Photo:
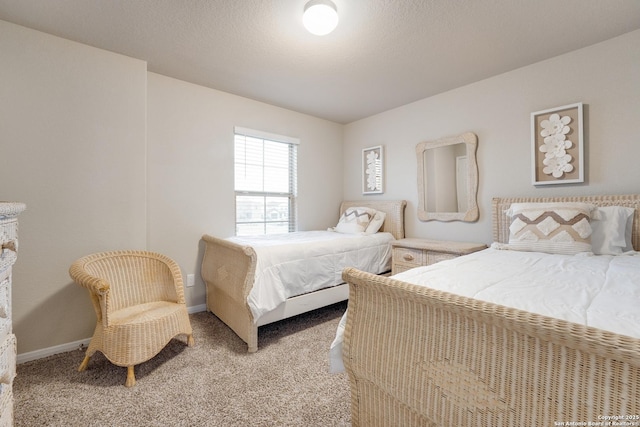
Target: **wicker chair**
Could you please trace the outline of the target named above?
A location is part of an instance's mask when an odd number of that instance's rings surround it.
[[[69,272],[75,282],[88,289],[97,317],[97,323],[94,334],[86,351],[85,357],[78,370],[83,372],[87,367],[91,356],[97,351],[102,352],[111,363],[128,368],[125,386],[130,387],[135,385],[134,366],[152,358],[160,352],[171,339],[181,334],[186,335],[188,346],[193,346],[194,340],[185,302],[182,277],[179,266],[170,258],[156,253],[140,251],[114,251],[89,255],[79,259],[71,265]]]

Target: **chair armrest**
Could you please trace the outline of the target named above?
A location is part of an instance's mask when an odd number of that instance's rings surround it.
[[[108,292],[110,288],[110,286],[108,282],[100,278],[88,274],[84,269],[82,260],[73,263],[69,269],[69,273],[71,277],[75,282],[89,290],[91,292],[98,295],[102,295]]]
[[[170,271],[172,276],[173,280],[171,284],[165,284],[168,286],[172,286],[175,291],[177,298],[177,303],[182,304],[186,304],[184,293],[184,284],[181,270],[178,264],[173,260],[163,255],[158,254],[158,258],[163,261]]]
[[[85,259],[80,259],[72,264],[69,270],[69,274],[74,281],[81,286],[87,289],[90,293],[91,298],[97,318],[102,319],[103,324],[108,327],[109,323],[109,318],[108,313],[109,301],[110,285],[107,281],[89,274],[84,270]]]

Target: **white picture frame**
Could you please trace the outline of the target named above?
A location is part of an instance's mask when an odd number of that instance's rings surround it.
[[[383,190],[384,151],[382,145],[366,148],[362,150],[362,192],[364,195],[371,194],[382,194]]]
[[[531,113],[531,150],[532,184],[535,186],[544,185],[583,183],[584,179],[583,106],[582,102]]]

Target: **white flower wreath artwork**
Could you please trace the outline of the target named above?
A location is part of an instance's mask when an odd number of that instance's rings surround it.
[[[582,104],[579,103],[540,112],[532,113],[533,179],[533,185],[560,183],[561,184],[583,182],[583,170],[582,113]]]
[[[571,130],[568,125],[571,121],[571,117],[567,116],[561,116],[555,112],[549,118],[542,121],[541,124],[542,130],[540,134],[544,139],[544,144],[540,146],[539,150],[545,154],[543,173],[558,178],[562,177],[565,172],[571,172],[574,168],[570,163],[572,159],[571,155],[567,154],[567,149],[571,148],[572,142],[565,137]]]
[[[363,189],[363,194],[379,194],[383,193],[382,181],[383,175],[383,146],[377,146],[364,149],[362,155],[362,167],[363,175],[362,179]]]

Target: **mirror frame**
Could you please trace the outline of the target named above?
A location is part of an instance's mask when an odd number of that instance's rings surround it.
[[[478,168],[476,155],[477,147],[477,136],[473,133],[468,132],[454,136],[442,138],[434,141],[428,141],[420,143],[416,146],[417,163],[418,171],[418,218],[422,221],[429,221],[433,220],[442,221],[457,221],[474,222],[478,220],[479,216],[479,211],[477,202],[478,180]],[[468,183],[467,194],[468,210],[465,212],[431,212],[426,209],[425,191],[426,187],[425,164],[424,155],[426,150],[455,144],[462,143],[466,144],[468,161],[468,168],[467,173]]]

